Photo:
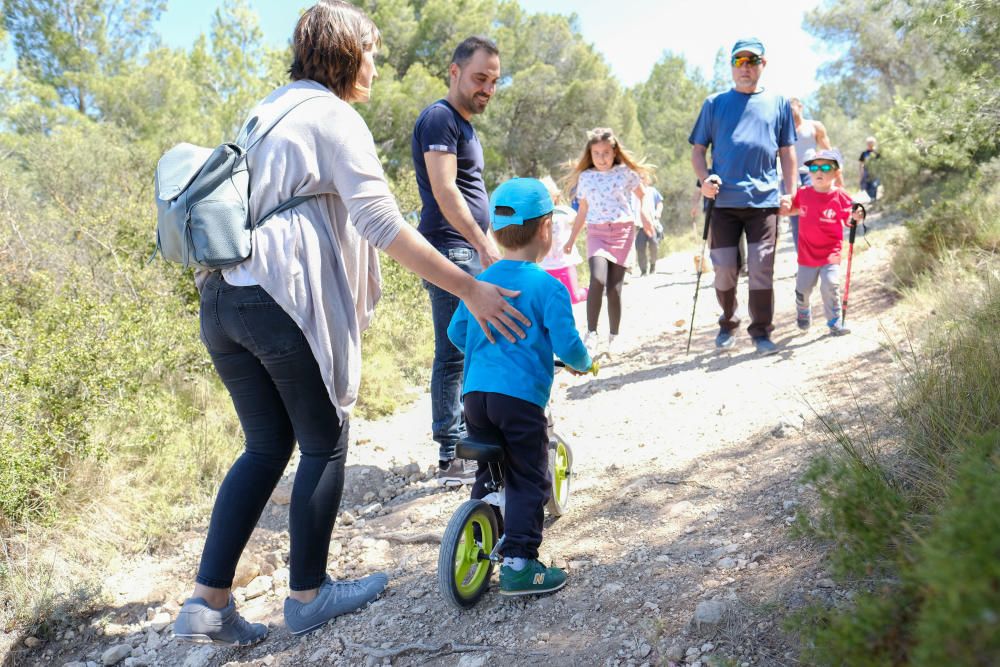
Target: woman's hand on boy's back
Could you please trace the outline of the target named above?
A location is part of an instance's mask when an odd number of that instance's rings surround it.
[[[463,297],[463,301],[471,314],[476,320],[490,342],[496,342],[490,326],[511,342],[516,342],[516,337],[523,339],[525,334],[519,323],[526,327],[531,326],[531,321],[507,300],[519,296],[521,291],[510,290],[488,282],[476,280],[471,286],[469,293]]]

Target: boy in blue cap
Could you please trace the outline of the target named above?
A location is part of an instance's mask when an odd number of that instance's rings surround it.
[[[463,303],[456,312],[447,331],[450,339],[465,355],[463,397],[467,430],[471,438],[503,442],[505,453],[505,499],[503,563],[500,569],[500,592],[504,595],[525,595],[551,592],[565,586],[566,574],[559,568],[547,567],[538,561],[538,549],[542,540],[544,508],[552,488],[548,473],[548,436],[545,410],[553,381],[553,354],[559,356],[574,373],[586,373],[594,366],[592,360],[577,331],[566,287],[536,264],[551,249],[553,201],[541,180],[515,177],[499,186],[490,200],[490,219],[495,239],[504,250],[504,259],[491,265],[477,279],[486,280],[520,292],[513,302],[532,322],[525,339],[515,345],[498,336],[496,343],[490,343]],[[471,498],[484,498],[489,467],[480,465]]]

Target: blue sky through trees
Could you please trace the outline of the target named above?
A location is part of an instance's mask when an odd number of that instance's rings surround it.
[[[653,65],[666,50],[683,55],[687,61],[711,78],[717,50],[721,47],[728,49],[740,36],[755,35],[762,39],[768,51],[769,63],[764,80],[765,85],[788,95],[807,96],[817,89],[816,71],[821,64],[835,56],[801,28],[804,13],[819,4],[821,0],[715,0],[711,2],[693,2],[689,0],[559,0],[521,0],[521,5],[528,11],[566,14],[577,13],[580,31],[604,56],[617,78],[625,85],[632,86],[646,79]],[[212,15],[222,0],[171,0],[158,28],[166,43],[173,46],[189,46],[200,32],[209,32]],[[256,0],[251,4],[259,16],[266,41],[273,46],[286,44],[299,13],[298,4],[305,8],[309,3],[290,3],[286,0]]]

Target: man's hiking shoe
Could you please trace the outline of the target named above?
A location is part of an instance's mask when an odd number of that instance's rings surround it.
[[[385,590],[389,577],[383,573],[376,573],[360,579],[334,582],[329,576],[320,588],[317,597],[309,603],[303,603],[287,597],[284,604],[284,618],[289,631],[296,636],[310,632],[324,625],[335,617],[356,611],[375,599]]]
[[[838,336],[845,335],[850,333],[850,329],[846,328],[841,321],[839,317],[835,319],[830,321],[828,325],[831,335]]]
[[[734,348],[735,344],[735,339],[732,333],[727,330],[720,330],[720,331],[715,340],[715,345],[717,350],[730,350]]]
[[[797,315],[796,322],[799,329],[804,331],[809,329],[811,324],[811,311],[808,309],[797,309]]]
[[[230,596],[227,606],[221,609],[213,609],[203,598],[189,598],[183,605],[174,624],[173,634],[177,639],[191,642],[241,647],[257,644],[268,636],[268,628],[264,624],[250,623],[237,613],[233,597]]]
[[[463,459],[456,458],[446,463],[439,461],[439,469],[436,475],[436,479],[439,484],[445,486],[452,486],[471,485],[475,482],[478,466],[476,462]]]
[[[523,570],[518,571],[508,566],[500,566],[500,594],[507,596],[517,596],[549,593],[562,588],[566,582],[566,575],[564,571],[558,568],[545,566],[537,560],[530,560]]]
[[[761,336],[762,337],[755,337],[753,341],[758,355],[765,356],[776,354],[778,352],[778,348],[769,338]]]

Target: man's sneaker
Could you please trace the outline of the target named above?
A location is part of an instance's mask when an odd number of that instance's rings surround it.
[[[221,609],[215,609],[209,606],[203,598],[189,598],[183,605],[174,624],[173,634],[177,639],[191,642],[232,646],[249,646],[259,643],[268,636],[268,629],[266,625],[247,622],[236,610],[233,597],[230,596],[227,606]]]
[[[734,348],[735,344],[735,339],[731,331],[721,329],[715,340],[715,345],[718,350],[730,350]]]
[[[588,331],[583,341],[588,352],[592,359],[596,357],[599,351],[600,341],[599,334],[595,331]]]
[[[845,335],[850,333],[850,329],[846,328],[842,323],[840,318],[836,318],[829,321],[828,326],[831,334],[837,336]]]
[[[537,560],[529,560],[525,568],[519,571],[505,565],[500,567],[500,594],[507,596],[516,596],[549,593],[562,588],[566,582],[566,575],[563,570],[553,567],[546,567]]]
[[[778,350],[777,346],[767,337],[762,336],[760,337],[754,337],[753,340],[757,354],[764,356],[776,354]]]
[[[478,470],[477,462],[463,459],[455,458],[447,462],[439,462],[439,469],[436,475],[437,482],[444,486],[454,486],[469,485],[473,484]]]
[[[809,329],[811,324],[811,313],[810,309],[797,309],[797,315],[796,322],[799,329],[804,331]]]
[[[317,597],[309,603],[303,603],[287,597],[284,604],[284,616],[286,624],[291,634],[298,636],[319,628],[335,617],[356,611],[375,599],[385,590],[389,577],[383,573],[376,573],[360,579],[334,582],[329,576],[320,588]]]

